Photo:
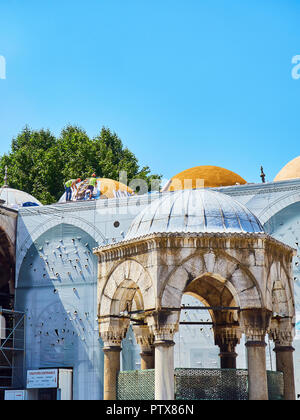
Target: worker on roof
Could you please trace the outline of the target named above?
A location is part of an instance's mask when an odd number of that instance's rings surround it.
[[[97,184],[97,180],[96,175],[97,174],[93,173],[91,178],[89,178],[88,183],[87,189],[86,191],[87,197],[90,201],[91,200],[93,196],[94,190]]]
[[[81,181],[81,179],[79,178],[77,179],[72,179],[68,180],[65,184],[66,197],[66,201],[71,201],[72,197],[72,193],[76,191],[77,191],[77,183],[78,185]]]

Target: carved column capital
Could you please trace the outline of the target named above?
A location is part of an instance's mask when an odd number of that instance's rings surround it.
[[[237,326],[229,327],[216,325],[214,328],[215,344],[219,346],[221,349],[224,345],[228,348],[232,347],[232,351],[234,351],[235,346],[240,343],[240,338],[241,340],[242,333],[241,329]]]
[[[250,309],[246,309],[241,312],[241,317],[243,332],[245,333],[247,341],[251,341],[260,342],[265,340],[265,336],[269,328],[271,316],[272,313],[269,310],[260,308],[254,308]]]
[[[292,347],[293,340],[295,335],[295,328],[291,318],[273,318],[270,325],[269,332],[269,338],[275,342],[276,347]]]
[[[134,333],[137,343],[140,347],[142,352],[145,353],[149,352],[149,353],[153,351],[154,336],[147,325],[134,325],[133,328]]]
[[[117,323],[103,322],[99,322],[99,334],[104,344],[104,349],[116,347],[121,347],[122,340],[125,338],[127,332],[127,328],[123,328],[119,325]]]
[[[179,312],[175,313],[170,311],[161,311],[147,318],[147,322],[151,332],[155,338],[154,345],[159,344],[165,343],[171,345],[173,343],[174,335],[179,329]]]

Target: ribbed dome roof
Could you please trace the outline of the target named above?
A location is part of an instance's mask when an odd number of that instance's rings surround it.
[[[240,233],[260,233],[264,232],[262,225],[253,213],[243,205],[227,195],[221,193],[210,189],[197,189],[193,190],[181,190],[171,193],[166,193],[146,207],[133,221],[124,240],[129,240],[147,235],[153,233],[198,233],[202,232],[215,233],[229,233],[233,232]]]
[[[300,156],[299,156],[287,163],[280,171],[277,175],[274,180],[275,182],[280,181],[292,179],[300,178]]]
[[[205,187],[215,187],[230,186],[238,184],[246,184],[245,180],[237,174],[227,169],[221,167],[206,165],[202,166],[197,166],[183,171],[172,177],[171,181],[164,190],[173,191],[185,189],[192,189]],[[202,180],[204,181],[204,185],[200,185]]]

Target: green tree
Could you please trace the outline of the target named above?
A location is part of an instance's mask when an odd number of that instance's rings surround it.
[[[68,179],[80,177],[84,179],[95,172],[98,176],[118,180],[121,171],[126,171],[128,183],[134,178],[144,179],[150,185],[152,179],[161,179],[161,175],[152,174],[149,167],[140,168],[136,156],[127,148],[123,144],[120,138],[108,128],[102,128],[98,136],[90,138],[84,130],[77,126],[69,125],[63,129],[58,139],[48,130],[35,130],[25,127],[12,141],[10,152],[0,157],[0,173],[4,178],[5,166],[8,167],[9,186],[27,192],[31,194],[44,204],[50,204],[58,201],[64,191],[64,184]]]

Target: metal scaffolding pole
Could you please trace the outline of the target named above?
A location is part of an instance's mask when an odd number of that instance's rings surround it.
[[[0,341],[0,390],[9,389],[22,386],[23,367],[23,363],[25,351],[25,313],[17,311],[0,308],[0,314],[5,320],[5,334],[2,333],[2,338]]]

